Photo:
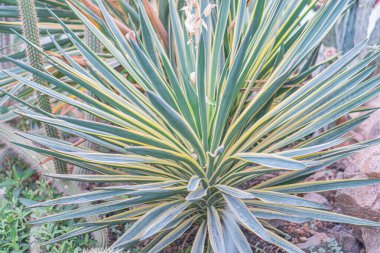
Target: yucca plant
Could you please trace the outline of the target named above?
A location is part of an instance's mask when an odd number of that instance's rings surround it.
[[[6,72],[11,77],[45,94],[95,116],[96,120],[92,121],[47,113],[9,94],[29,108],[20,110],[19,114],[38,120],[103,147],[104,152],[74,146],[69,142],[27,133],[18,134],[44,147],[19,145],[97,173],[88,175],[52,174],[48,176],[60,179],[98,183],[93,191],[48,201],[32,206],[73,205],[89,202],[91,206],[67,211],[38,219],[30,223],[37,224],[104,214],[104,219],[93,222],[78,223],[78,228],[49,242],[52,243],[117,224],[129,224],[129,229],[110,247],[116,250],[132,247],[141,241],[149,240],[140,252],[159,252],[188,231],[195,233],[191,252],[252,252],[242,227],[269,243],[275,244],[289,252],[303,252],[282,237],[282,233],[271,225],[267,220],[279,219],[298,223],[319,220],[378,227],[380,223],[330,212],[326,206],[302,198],[303,193],[320,192],[380,183],[380,179],[303,182],[306,177],[359,150],[380,142],[373,140],[347,146],[340,146],[349,138],[344,136],[354,127],[368,118],[367,114],[336,125],[325,132],[319,130],[354,110],[380,92],[380,77],[369,78],[376,67],[369,64],[380,54],[380,49],[374,48],[361,59],[356,59],[365,48],[364,41],[346,54],[336,59],[317,76],[310,75],[323,63],[315,63],[318,48],[323,38],[350,6],[349,1],[329,1],[309,19],[316,1],[268,0],[247,1],[229,0],[222,1],[188,0],[184,6],[172,0],[162,1],[154,9],[148,0],[136,1],[138,21],[129,24],[131,31],[125,37],[101,0],[97,2],[105,21],[102,32],[83,12],[75,1],[68,1],[68,5],[83,23],[102,43],[104,47],[118,62],[117,66],[111,65],[97,56],[69,27],[56,16],[70,39],[87,61],[86,69],[73,61],[61,47],[60,51],[67,61],[45,54],[45,59],[68,79],[69,83],[15,60],[11,60],[16,65],[49,82],[51,87],[47,88],[14,73]]]

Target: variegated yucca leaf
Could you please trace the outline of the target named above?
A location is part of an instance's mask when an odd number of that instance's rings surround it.
[[[80,1],[68,0],[67,4],[78,18],[101,42],[113,61],[105,60],[89,48],[84,42],[53,10],[50,14],[63,28],[67,36],[86,62],[86,66],[77,65],[61,47],[61,53],[66,59],[47,54],[39,48],[49,65],[63,75],[63,79],[32,68],[18,60],[10,60],[17,66],[48,81],[51,88],[44,87],[17,73],[5,72],[10,78],[75,108],[93,115],[98,120],[90,121],[68,116],[52,115],[39,110],[27,101],[20,100],[24,105],[19,114],[45,123],[102,147],[96,150],[75,146],[68,142],[28,133],[19,134],[39,145],[33,146],[19,145],[94,172],[87,175],[57,174],[46,175],[58,179],[97,183],[93,191],[39,203],[35,206],[93,203],[89,207],[70,210],[31,221],[35,224],[102,215],[102,219],[95,222],[79,223],[77,229],[55,239],[51,243],[118,224],[130,224],[123,235],[112,245],[113,249],[131,248],[142,240],[150,239],[140,252],[158,252],[188,231],[194,232],[193,252],[251,252],[250,246],[241,228],[245,228],[262,239],[289,252],[302,252],[269,225],[266,220],[279,219],[298,223],[319,220],[377,227],[380,223],[330,212],[326,206],[302,198],[302,193],[327,191],[380,183],[380,179],[303,182],[306,177],[359,150],[380,143],[377,139],[347,146],[340,145],[349,139],[344,136],[353,128],[368,118],[370,113],[339,124],[326,131],[320,130],[350,113],[375,96],[380,93],[380,77],[370,77],[375,67],[370,65],[380,53],[376,48],[359,59],[359,55],[367,46],[363,41],[343,56],[329,60],[329,64],[319,75],[311,75],[322,63],[315,63],[316,54],[323,38],[350,6],[349,1],[329,1],[313,15],[316,0],[196,1],[157,1],[157,6],[146,0],[129,1],[125,15],[131,17],[126,23],[131,31],[125,35],[119,23],[124,21],[109,10],[109,5],[100,0],[96,3],[103,20],[94,21],[85,11]],[[262,180],[262,175],[271,175],[269,180]],[[248,182],[253,182],[250,187],[243,187]]]

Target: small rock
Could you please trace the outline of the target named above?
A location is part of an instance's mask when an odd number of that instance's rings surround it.
[[[379,239],[380,229],[376,228],[362,228],[362,236],[364,244],[366,249],[366,253],[379,253],[380,247],[380,241]]]
[[[328,241],[332,239],[325,233],[318,233],[307,239],[306,242],[297,244],[296,246],[303,250],[313,249],[314,248],[328,242]]]
[[[359,142],[366,140],[371,139],[379,135],[380,133],[380,111],[375,111],[367,120],[362,123],[351,132],[351,135],[352,133],[354,139]],[[380,104],[376,105],[378,107],[379,105]]]
[[[173,252],[173,248],[170,246],[169,245],[166,249],[166,250],[168,253],[172,253]]]
[[[380,197],[380,187],[377,185],[366,186],[339,190],[336,195],[336,199],[337,203],[344,213],[354,216],[372,220],[380,220],[380,201],[378,200]],[[369,178],[362,170],[370,156],[378,153],[379,146],[374,146],[376,147],[366,149],[355,154],[344,162],[347,164],[344,178],[359,179],[367,179]],[[378,164],[375,166],[380,172],[380,156],[377,156]],[[373,172],[376,168],[371,168]]]
[[[339,170],[336,174],[336,177],[334,178],[339,179],[343,179],[344,175],[344,172],[340,171]]]
[[[332,171],[328,170],[321,170],[316,172],[309,177],[308,176],[308,181],[314,181],[327,180],[335,175],[334,174]]]
[[[344,253],[359,253],[361,248],[359,240],[355,237],[355,234],[353,230],[348,228],[348,227],[340,225],[339,225],[332,227],[331,231],[329,231],[331,236],[335,238],[338,243],[342,246],[342,249]]]
[[[362,172],[367,176],[371,178],[380,178],[380,148],[377,146],[373,147],[366,150],[368,152],[363,152],[361,158],[362,159],[358,165],[359,166],[360,166]]]
[[[366,186],[364,187],[360,187],[353,189],[340,190],[336,195],[336,199],[339,204],[339,207],[342,209],[343,213],[353,216],[373,220],[380,220],[380,202],[378,201],[378,197],[380,193],[380,189],[376,186]]]
[[[326,198],[320,194],[316,193],[309,193],[305,195],[304,198],[305,199],[309,201],[315,202],[323,205],[327,205],[328,203],[328,202],[327,198]]]
[[[345,214],[370,220],[376,221],[380,221],[380,189],[379,185],[370,185],[361,187],[339,190],[336,195],[336,201],[338,205]],[[345,165],[347,166],[344,173],[344,178],[359,179],[367,179],[375,177],[380,177],[380,146],[375,146],[357,153],[344,161]],[[367,253],[379,253],[380,245],[380,230],[373,228],[358,227],[361,231],[363,242],[366,249]]]
[[[375,138],[380,135],[380,110],[377,110],[366,120],[357,127],[352,131],[349,133],[358,141],[362,141],[370,139]],[[364,105],[367,107],[379,107],[380,105],[380,96],[376,96],[376,97]],[[358,115],[361,115],[365,113],[363,113],[358,113]]]
[[[306,242],[308,238],[306,237],[301,237],[300,236],[299,241],[304,242]]]

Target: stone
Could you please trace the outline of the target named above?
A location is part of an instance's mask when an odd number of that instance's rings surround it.
[[[380,193],[380,189],[378,189],[378,186],[367,186],[358,188],[342,190],[338,191],[336,198],[339,206],[345,214],[372,220],[380,220],[380,203],[378,199]]]
[[[373,220],[380,220],[380,187],[377,185],[366,186],[339,190],[336,195],[336,200],[343,213],[362,218]],[[361,170],[370,171],[375,171],[376,169],[380,171],[380,156],[376,157],[379,161],[376,167],[374,162],[370,170],[366,165],[368,159],[375,159],[375,157],[369,158],[377,154],[378,154],[379,145],[374,147],[365,149],[355,154],[348,159],[347,166],[344,175],[345,178],[358,179],[368,179],[369,177]]]
[[[370,139],[374,138],[380,135],[380,110],[378,110],[373,113],[372,113],[370,117],[358,126],[352,131],[350,133],[357,142],[359,142]],[[373,99],[367,103],[366,102],[365,107],[375,107],[375,108],[380,106],[380,96],[378,96]],[[358,116],[366,113],[356,113]]]
[[[380,247],[380,239],[379,237],[380,233],[380,229],[376,228],[362,228],[362,238],[366,249],[366,253],[379,253]]]
[[[327,243],[332,239],[325,233],[317,233],[306,240],[306,242],[302,243],[296,244],[296,246],[303,250],[305,250],[314,249],[314,248],[322,245]]]
[[[380,186],[378,185],[373,185],[353,188],[340,190],[336,192],[336,201],[339,207],[344,214],[375,221],[380,221]],[[359,179],[380,178],[380,145],[365,149],[355,154],[342,162],[346,167],[344,174],[344,178]],[[354,228],[360,230],[364,245],[367,253],[379,253],[380,245],[380,230],[375,228],[359,227]]]
[[[342,246],[342,251],[345,253],[359,253],[361,249],[360,242],[356,237],[356,235],[353,229],[349,229],[347,226],[339,225],[335,225],[329,232],[330,235],[335,238],[338,243]]]
[[[305,199],[309,201],[315,202],[323,205],[328,205],[328,201],[327,198],[326,198],[320,194],[316,193],[309,193],[305,195],[304,198]]]
[[[366,149],[366,152],[362,152],[361,155],[362,153],[360,164],[360,170],[367,176],[371,178],[380,178],[380,147],[378,146],[374,146],[374,147]]]

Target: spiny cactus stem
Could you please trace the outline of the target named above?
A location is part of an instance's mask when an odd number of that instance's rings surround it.
[[[27,39],[36,45],[41,46],[40,42],[38,24],[37,14],[34,0],[18,0],[20,19],[21,17],[23,34],[25,37]],[[29,63],[31,67],[35,68],[41,71],[45,71],[43,66],[43,62],[41,54],[32,46],[28,44],[26,50],[27,58]],[[52,112],[49,97],[45,95],[38,93],[38,106],[43,110],[50,113]],[[54,160],[55,165],[55,169],[57,173],[67,173],[67,168],[66,163],[57,159]],[[48,136],[54,138],[59,138],[59,133],[56,129],[46,124],[44,124],[45,131]],[[41,85],[48,86],[47,82],[35,75],[33,75],[32,80],[37,83]]]

